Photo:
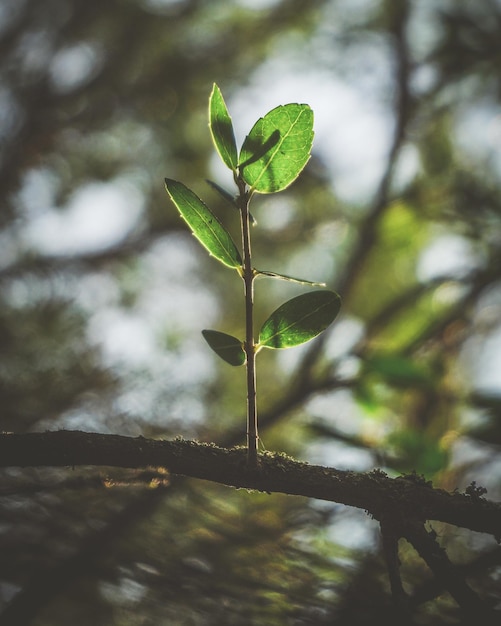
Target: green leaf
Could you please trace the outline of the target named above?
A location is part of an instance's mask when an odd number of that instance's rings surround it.
[[[398,471],[405,473],[413,471],[419,474],[424,474],[426,478],[431,478],[438,472],[446,468],[450,460],[450,451],[444,447],[443,442],[439,438],[435,438],[426,433],[421,432],[415,429],[408,428],[390,434],[387,440],[387,444],[393,455],[397,457],[393,463]]]
[[[238,205],[235,196],[232,196],[231,193],[219,185],[215,182],[207,178],[206,181],[210,186],[212,188],[219,193],[220,196],[238,210]]]
[[[255,269],[256,277],[262,276],[274,278],[281,280],[287,281],[309,286],[324,287],[325,283],[314,282],[285,275],[269,271]]]
[[[232,121],[227,109],[226,105],[219,87],[214,83],[213,89],[209,101],[209,126],[214,144],[221,158],[227,167],[232,170],[236,170],[238,163],[237,150]]]
[[[286,348],[299,345],[317,336],[335,319],[340,309],[340,297],[335,292],[322,290],[303,294],[288,301],[275,310],[262,326],[259,336],[258,347],[276,348]]]
[[[381,377],[389,384],[398,388],[419,387],[431,387],[434,379],[432,372],[426,369],[423,364],[417,363],[408,357],[392,353],[378,353],[368,356],[364,362],[364,371],[374,373]]]
[[[246,356],[244,351],[242,342],[238,339],[228,334],[213,330],[203,330],[202,334],[209,345],[220,357],[231,365],[235,366],[239,366],[244,364],[246,360]]]
[[[277,107],[258,120],[245,140],[240,153],[239,162],[240,172],[244,180],[252,189],[261,193],[273,193],[284,189],[295,180],[306,164],[309,159],[313,140],[313,112],[307,104],[288,104]]]
[[[191,228],[193,234],[211,255],[227,266],[240,270],[242,263],[241,256],[229,233],[216,217],[197,195],[180,182],[165,178],[165,184],[167,192],[183,218]]]

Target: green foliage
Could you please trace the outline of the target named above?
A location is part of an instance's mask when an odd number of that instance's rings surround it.
[[[315,291],[310,293],[303,294],[288,301],[281,306],[264,322],[259,335],[259,347],[274,348],[286,348],[296,346],[306,342],[320,334],[336,317],[340,309],[340,297],[332,291]]]
[[[218,86],[214,84],[209,103],[209,126],[214,144],[221,158],[230,170],[236,170],[238,162],[236,142],[231,119],[221,92]]]
[[[418,431],[414,429],[403,429],[390,435],[388,442],[399,460],[395,463],[399,471],[404,472],[416,471],[419,474],[423,474],[427,477],[432,477],[438,472],[446,468],[449,458],[449,453],[440,440],[435,439],[429,435]]]
[[[430,372],[407,357],[391,353],[386,354],[378,353],[367,358],[364,364],[365,373],[374,374],[384,380],[391,385],[402,388],[414,387],[431,388],[433,383],[433,378]]]
[[[197,195],[180,182],[165,178],[166,190],[183,218],[191,228],[193,234],[208,251],[213,256],[221,262],[231,268],[240,268],[242,263],[240,254],[230,235],[217,218]]]
[[[267,277],[275,278],[277,279],[304,285],[313,286],[325,287],[325,283],[321,283],[293,277],[291,276],[269,271],[263,270],[256,270],[256,277],[262,276]]]
[[[184,226],[158,182],[167,174],[196,191],[230,232],[238,248],[236,194],[231,181],[224,201],[203,188],[212,147],[204,123],[213,77],[224,77],[225,100],[259,104],[269,87],[297,85],[297,99],[314,107],[318,136],[321,106],[330,110],[330,128],[346,131],[326,136],[296,183],[277,196],[252,196],[259,228],[252,229],[255,266],[340,285],[345,323],[339,343],[316,353],[297,350],[297,360],[257,355],[262,437],[267,447],[312,460],[359,468],[357,457],[388,472],[439,469],[433,484],[462,491],[474,478],[499,501],[500,389],[494,355],[500,318],[501,182],[499,166],[500,2],[367,2],[362,10],[357,2],[181,2],[137,1],[110,4],[55,0],[45,12],[39,0],[2,3],[2,98],[0,180],[2,240],[0,271],[0,398],[2,430],[20,432],[73,427],[149,437],[198,437],[229,445],[241,441],[243,425],[237,424],[246,376],[222,362],[216,379],[198,359],[206,341],[197,342],[196,330],[211,326],[200,314],[221,294],[216,327],[244,340],[240,282],[218,262],[186,263],[175,234]],[[156,490],[139,486],[133,473],[105,470],[117,487],[105,489],[90,471],[27,469],[3,473],[1,515],[3,523],[2,582],[5,590],[44,591],[45,609],[33,609],[36,626],[166,624],[388,624],[388,575],[378,549],[376,523],[359,514],[372,533],[369,550],[349,507],[328,507],[303,498],[272,496],[189,481]],[[72,196],[90,183],[120,190],[124,182],[144,203],[139,223],[126,236],[98,249],[70,249],[61,255],[36,245],[50,218],[70,216]],[[422,560],[400,541],[404,583],[419,624],[457,623],[460,618],[448,593],[432,601]],[[468,272],[458,279],[429,279],[416,271],[430,241],[439,233],[459,234],[481,252],[482,268],[464,259]],[[499,606],[500,588],[496,567],[482,569],[474,550],[488,543],[432,522],[443,547],[453,544],[453,561],[477,566],[468,575],[477,592]],[[256,276],[255,331],[284,300],[310,289],[274,281],[264,271]],[[452,451],[449,468],[425,458],[438,444]],[[402,357],[432,377],[431,389],[405,368]],[[381,172],[369,190],[352,194],[368,170]],[[64,567],[66,585],[45,586],[58,563]],[[243,128],[235,108],[232,122],[242,141],[263,109]],[[64,222],[54,235],[60,242],[80,227]],[[304,430],[317,420],[330,428],[330,436]],[[115,539],[95,549],[101,528]],[[399,432],[424,433],[419,446]],[[157,512],[144,498],[158,491]],[[325,37],[325,24],[336,24],[336,37]],[[142,332],[123,336],[132,320]],[[343,104],[347,92],[355,97],[349,111]],[[80,544],[85,558],[70,561]],[[189,497],[194,486],[205,498]],[[86,217],[101,227],[93,210]],[[296,363],[292,380],[284,375]],[[366,125],[367,115],[381,125]]]
[[[242,177],[252,190],[262,193],[271,193],[283,190],[295,180],[303,169],[309,159],[313,140],[313,113],[310,107],[304,104],[289,104],[277,107],[256,122],[245,140],[240,153],[239,162]]]
[[[295,297],[276,309],[264,323],[261,329],[258,342],[254,342],[253,325],[253,281],[258,276],[265,276],[312,286],[321,286],[321,284],[273,272],[256,270],[252,265],[249,224],[254,221],[249,211],[249,201],[254,192],[271,193],[283,190],[296,179],[310,158],[313,136],[313,113],[309,105],[293,103],[277,107],[258,120],[245,139],[238,161],[233,125],[220,89],[215,83],[209,99],[209,126],[214,145],[224,164],[233,171],[238,193],[234,201],[231,195],[215,183],[209,182],[223,197],[235,204],[240,211],[243,248],[241,256],[227,230],[198,196],[182,183],[166,178],[165,183],[168,194],[194,235],[209,252],[224,265],[237,270],[244,280],[246,324],[246,337],[244,341],[220,331],[202,330],[204,338],[218,356],[233,366],[247,365],[248,398],[255,398],[255,357],[260,348],[286,348],[299,345],[314,338],[329,326],[336,317],[340,308],[340,297],[333,291],[317,291]],[[249,403],[248,433],[253,433],[257,444],[257,416],[255,403]]]
[[[213,330],[203,330],[202,333],[209,346],[224,360],[231,365],[235,366],[239,366],[245,363],[246,358],[242,342],[236,338],[228,334]]]
[[[399,199],[387,207],[378,224],[378,236],[380,245],[371,249],[359,279],[351,291],[350,304],[355,314],[370,318],[394,299],[395,295],[412,286],[416,281],[415,271],[419,254],[423,246],[429,239],[429,225],[422,212]],[[393,347],[395,343],[394,338],[389,338]],[[367,299],[367,293],[371,293],[371,297]],[[385,280],[381,280],[381,275],[385,276]],[[377,289],[373,288],[377,283]]]

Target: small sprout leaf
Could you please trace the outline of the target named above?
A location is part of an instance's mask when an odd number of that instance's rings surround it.
[[[206,181],[210,186],[212,188],[219,193],[219,195],[233,206],[233,207],[238,209],[238,206],[236,202],[235,198],[232,194],[215,182],[207,178]]]
[[[303,169],[309,159],[313,140],[313,112],[308,105],[292,103],[275,108],[257,121],[246,138],[240,152],[239,163],[240,172],[242,177],[252,190],[262,193],[273,193],[284,189],[294,181]]]
[[[288,301],[275,310],[264,323],[260,331],[258,347],[263,347],[276,349],[297,346],[314,338],[329,326],[336,317],[340,309],[340,297],[334,291],[314,291],[296,297]]]
[[[171,199],[190,228],[193,234],[208,251],[213,256],[228,267],[234,268],[240,271],[242,264],[241,255],[227,230],[198,196],[183,184],[177,181],[165,178],[166,189]]]
[[[231,204],[232,206],[238,210],[239,208],[235,197],[233,196],[225,189],[212,180],[206,179],[206,181],[213,189],[219,193],[221,197]],[[249,212],[249,216],[251,224],[254,225],[257,223],[254,217]]]
[[[218,86],[215,83],[209,100],[209,126],[214,144],[222,160],[229,169],[235,171],[238,164],[237,150],[232,121],[221,92]]]
[[[213,330],[203,330],[202,334],[205,339],[214,352],[221,358],[231,365],[235,366],[239,366],[244,364],[246,360],[246,356],[244,351],[242,342],[238,339],[225,333]]]
[[[256,277],[263,276],[300,284],[315,287],[325,287],[325,283],[309,281],[307,280],[297,278],[282,274],[264,270],[255,270],[256,274]]]

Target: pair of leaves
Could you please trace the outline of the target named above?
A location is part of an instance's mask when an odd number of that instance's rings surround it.
[[[256,351],[262,348],[280,349],[297,346],[314,338],[329,326],[336,317],[340,309],[340,297],[334,291],[313,291],[296,297],[288,301],[275,310],[263,324],[260,331]],[[234,366],[243,365],[246,359],[243,342],[228,334],[212,330],[204,330],[203,335],[210,347],[224,360]]]
[[[214,144],[221,158],[228,168],[235,172],[238,168],[241,176],[253,191],[264,193],[273,193],[283,190],[297,178],[309,159],[313,140],[313,112],[308,105],[295,103],[278,106],[256,122],[246,138],[238,156],[232,121],[220,90],[215,83],[209,101],[209,125]]]

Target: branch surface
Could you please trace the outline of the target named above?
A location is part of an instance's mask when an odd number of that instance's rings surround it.
[[[499,541],[501,537],[501,503],[492,502],[472,493],[451,493],[436,488],[418,476],[410,475],[391,478],[378,469],[364,474],[299,462],[279,453],[259,454],[259,468],[253,469],[246,466],[246,448],[222,448],[215,445],[185,440],[164,441],[115,435],[62,430],[53,432],[0,435],[0,467],[83,466],[100,466],[130,468],[164,467],[174,474],[211,481],[239,488],[254,489],[270,493],[277,492],[336,502],[366,510],[372,517],[380,521],[393,513],[400,517],[419,521],[436,520],[492,535]]]

